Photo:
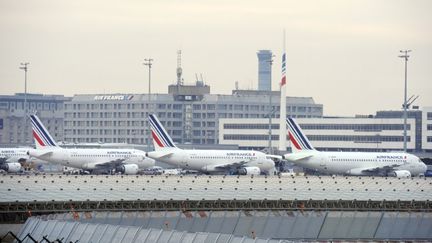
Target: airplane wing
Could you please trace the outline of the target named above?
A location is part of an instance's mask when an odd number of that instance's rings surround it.
[[[386,174],[395,170],[400,166],[404,164],[393,164],[391,165],[379,166],[375,167],[363,168],[352,169],[351,171],[359,171],[363,173],[379,173]]]
[[[393,165],[388,165],[380,167],[371,168],[363,169],[364,172],[389,172],[393,170],[402,165],[403,164],[391,164]]]
[[[249,160],[247,161],[243,161],[232,163],[219,164],[214,166],[215,168],[220,169],[237,169],[244,166],[246,164],[252,161],[253,160]]]
[[[115,168],[123,164],[125,160],[126,159],[118,159],[114,160],[105,162],[96,163],[95,166],[98,168]]]

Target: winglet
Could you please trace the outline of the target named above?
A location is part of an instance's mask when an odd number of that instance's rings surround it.
[[[35,142],[36,148],[38,149],[42,149],[48,147],[58,147],[57,143],[55,141],[48,131],[37,116],[35,115],[30,115],[31,124],[32,124],[33,135]]]
[[[150,122],[153,141],[154,146],[156,151],[168,148],[177,148],[172,139],[168,134],[155,114],[150,114],[149,117],[149,122]]]

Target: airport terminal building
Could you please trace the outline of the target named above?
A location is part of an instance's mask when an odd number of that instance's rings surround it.
[[[402,150],[404,138],[403,139],[404,124],[402,111],[380,111],[373,115],[365,116],[345,117],[298,118],[297,121],[302,129],[316,149],[324,151],[379,151],[386,152]],[[269,147],[269,119],[220,119],[219,124],[219,142],[222,144],[238,144],[239,147],[245,149],[263,149]],[[411,110],[408,112],[407,127],[407,148],[408,152],[420,153],[432,153],[432,107],[426,107],[422,110]],[[273,120],[271,134],[272,139],[271,143],[274,148],[278,147],[279,133],[279,120]],[[297,117],[296,115],[292,115],[288,112],[288,116]],[[290,151],[290,144],[287,149]]]
[[[271,113],[274,118],[278,117],[280,94],[276,91],[267,91],[235,90],[230,95],[210,94],[210,87],[201,83],[195,85],[170,85],[168,94],[142,94],[76,95],[69,101],[65,102],[64,109],[64,138],[65,142],[82,143],[102,142],[107,143],[118,143],[147,144],[149,140],[149,127],[147,118],[149,113],[155,113],[175,142],[181,144],[219,144],[219,119],[226,118],[242,119],[247,118],[257,119],[267,117]],[[319,118],[323,116],[323,105],[315,103],[312,97],[287,97],[287,110],[299,117]],[[272,96],[272,102],[270,106],[270,96]]]
[[[27,103],[27,113],[29,114],[36,111],[41,120],[56,139],[63,140],[63,119],[64,115],[63,110],[65,101],[69,101],[71,99],[62,95],[52,95],[32,94],[28,93],[27,96],[23,93],[18,93],[14,95],[0,95],[0,146],[13,147],[27,145],[33,145],[33,139],[30,121],[25,115],[24,103]]]
[[[141,145],[146,149],[152,149],[147,118],[149,113],[156,113],[175,143],[201,148],[205,146],[214,148],[216,144],[222,147],[236,146],[242,149],[252,149],[261,150],[269,147],[269,114],[272,113],[272,140],[271,145],[275,150],[278,146],[279,112],[280,93],[276,91],[234,90],[230,95],[210,94],[210,87],[199,82],[195,85],[170,85],[168,94],[114,94],[75,95],[71,98],[60,95],[27,94],[28,112],[36,111],[44,124],[57,141],[63,141],[69,143],[125,143]],[[403,114],[401,110],[393,111],[379,111],[374,115],[350,117],[323,117],[323,104],[318,104],[310,97],[287,97],[287,115],[298,119],[300,125],[316,148],[325,151],[394,151],[403,149]],[[0,95],[0,145],[5,146],[33,145],[30,122],[25,123],[23,106],[24,94]],[[408,110],[407,147],[409,152],[430,154],[432,150],[432,107],[425,107],[421,110]],[[270,95],[272,102],[270,106]]]

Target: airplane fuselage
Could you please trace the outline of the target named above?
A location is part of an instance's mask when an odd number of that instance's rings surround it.
[[[22,160],[27,161],[29,160],[29,156],[27,154],[28,148],[0,148],[0,158],[2,158],[6,160],[6,162],[13,163],[19,162]]]
[[[424,173],[426,170],[426,165],[417,157],[413,155],[405,153],[384,153],[362,152],[329,152],[308,151],[296,153],[298,157],[302,153],[308,153],[314,155],[294,161],[293,162],[306,168],[313,169],[322,172],[333,174],[364,175],[368,175],[375,174],[372,172],[361,172],[365,169],[379,167],[384,168],[389,168],[389,171],[400,170],[407,170],[413,175],[418,175]],[[290,155],[284,156],[289,160]]]
[[[141,169],[149,167],[154,165],[154,160],[145,157],[145,152],[143,151],[132,149],[65,149],[56,147],[37,150],[30,150],[29,154],[40,159],[70,167],[85,169],[95,169],[99,163],[100,164],[123,159],[125,164],[136,164]]]
[[[226,171],[226,169],[216,166],[228,164],[241,164],[243,165],[238,167],[258,167],[262,171],[268,171],[274,169],[274,162],[263,153],[255,151],[222,150],[195,150],[170,149],[166,150],[162,150],[150,152],[149,151],[148,156],[171,165],[185,169],[196,170],[206,172]],[[167,154],[166,157],[162,155]]]

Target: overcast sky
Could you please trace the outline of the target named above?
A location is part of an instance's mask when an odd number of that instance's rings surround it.
[[[324,115],[341,115],[372,114],[377,110],[400,109],[403,101],[404,64],[402,59],[397,57],[401,49],[413,49],[408,65],[409,94],[421,95],[416,104],[422,106],[432,106],[432,1],[405,0],[318,1],[206,0],[119,0],[0,0],[0,94],[11,94],[24,91],[24,72],[18,69],[20,62],[30,62],[28,77],[28,91],[34,93],[74,95],[92,93],[148,93],[148,69],[142,65],[144,58],[153,58],[152,79],[152,92],[167,93],[167,86],[176,81],[177,50],[182,49],[182,64],[185,83],[195,82],[195,73],[202,74],[213,94],[230,94],[237,80],[241,89],[257,88],[258,71],[257,50],[270,48],[276,56],[273,71],[273,89],[278,90],[281,69],[282,33],[286,29],[287,75],[287,96],[312,96],[317,103],[324,104]]]

